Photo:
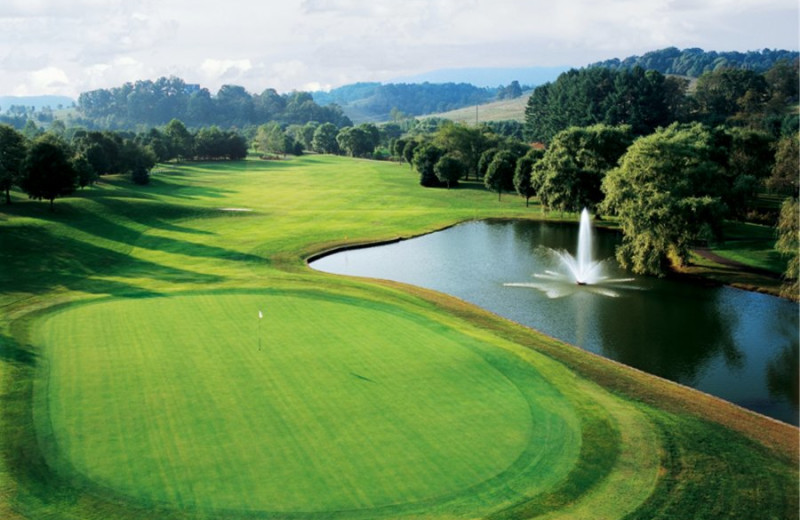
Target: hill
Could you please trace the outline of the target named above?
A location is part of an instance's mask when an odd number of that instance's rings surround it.
[[[346,115],[355,123],[387,121],[398,111],[407,116],[416,116],[445,111],[482,103],[493,99],[496,94],[496,89],[482,88],[466,83],[426,83],[358,83],[337,88],[327,92],[312,92],[313,100],[323,106],[335,103],[340,106]]]
[[[311,93],[316,103],[324,106],[334,103],[340,106],[345,114],[355,123],[387,121],[391,119],[393,109],[407,116],[421,116],[462,110],[473,115],[454,116],[459,119],[474,121],[474,106],[493,104],[499,90],[504,86],[516,82],[530,88],[556,79],[567,67],[485,68],[440,69],[412,76],[402,77],[391,83],[361,82],[344,86],[328,91],[319,91]],[[520,119],[516,115],[516,105],[512,103],[511,114],[504,109],[492,107],[491,112],[498,110],[503,112],[489,120]]]
[[[425,117],[436,117],[469,124],[477,123],[507,121],[516,121],[523,123],[525,119],[525,110],[531,91],[525,91],[521,97],[490,102],[484,104],[465,107],[445,112],[431,114]]]
[[[423,82],[440,83],[452,82],[461,83],[468,83],[480,87],[494,88],[500,85],[505,85],[517,80],[521,85],[536,86],[553,80],[560,74],[571,68],[566,66],[559,67],[517,67],[509,68],[493,67],[471,68],[457,68],[439,69],[415,75],[398,78],[392,81],[399,83],[419,83]]]
[[[587,67],[603,67],[617,70],[622,69],[630,69],[637,66],[649,70],[656,70],[664,74],[678,75],[696,78],[707,72],[713,71],[721,68],[739,68],[762,72],[767,71],[778,62],[783,60],[791,62],[797,60],[800,55],[797,51],[764,49],[760,51],[739,52],[735,51],[725,52],[707,51],[697,48],[692,48],[681,50],[673,47],[649,52],[641,56],[631,56],[621,60],[616,58],[591,64]]]

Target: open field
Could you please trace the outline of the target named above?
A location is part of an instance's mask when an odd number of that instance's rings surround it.
[[[580,351],[444,295],[395,283],[337,277],[310,270],[303,261],[311,254],[335,246],[419,234],[467,219],[493,217],[539,218],[541,212],[508,195],[501,202],[482,189],[424,190],[407,166],[324,156],[288,160],[163,166],[149,187],[135,187],[115,176],[56,204],[56,214],[16,193],[13,206],[0,208],[0,515],[4,518],[623,518],[798,518],[797,429]]]
[[[433,117],[439,117],[467,124],[474,124],[476,120],[476,115],[479,123],[494,121],[517,121],[521,123],[525,122],[525,111],[531,91],[525,91],[522,96],[515,99],[500,100],[476,106],[472,106],[441,113],[431,114],[420,118]]]

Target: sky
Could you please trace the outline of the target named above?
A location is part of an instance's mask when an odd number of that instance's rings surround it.
[[[242,85],[253,94],[272,87],[280,92],[327,89],[360,81],[388,81],[441,68],[488,67],[580,66],[615,57],[621,58],[671,46],[720,51],[774,49],[798,50],[798,0],[271,0],[2,0],[0,7],[0,95],[64,95],[76,98],[80,92],[119,86],[126,82],[172,75],[207,88],[214,94],[224,84]]]

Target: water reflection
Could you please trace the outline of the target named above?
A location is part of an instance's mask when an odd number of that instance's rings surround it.
[[[712,360],[721,358],[727,368],[734,370],[742,365],[743,355],[732,335],[737,317],[727,312],[720,312],[713,297],[707,298],[688,287],[669,288],[659,284],[651,289],[656,293],[638,298],[626,298],[600,308],[596,325],[602,338],[602,352],[605,356],[656,375],[691,386],[697,386]]]
[[[800,357],[798,343],[786,344],[767,365],[767,382],[770,395],[776,398],[782,398],[788,400],[796,409],[800,404],[800,398],[798,390],[800,386],[798,367],[800,367]]]
[[[508,280],[533,283],[542,282],[531,276],[551,269],[553,264],[536,249],[542,245],[555,249],[574,249],[577,236],[576,225],[528,222],[493,221],[469,223],[403,242],[328,256],[311,264],[314,268],[329,272],[390,279],[445,292],[555,337],[626,364],[699,389],[741,405],[791,423],[798,424],[797,398],[798,304],[767,296],[728,288],[711,288],[648,278],[638,278],[633,285],[642,290],[617,290],[615,299],[571,284],[569,297],[550,299],[545,292],[503,286]],[[609,258],[609,277],[628,277],[613,261],[614,248],[619,240],[617,234],[596,231],[595,258]]]

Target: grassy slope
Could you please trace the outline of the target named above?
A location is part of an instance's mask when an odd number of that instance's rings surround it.
[[[503,121],[514,120],[512,121],[524,122],[525,118],[525,109],[531,92],[525,92],[521,97],[514,99],[495,101],[477,106],[478,110],[478,122]],[[423,117],[439,117],[462,123],[474,124],[476,118],[476,105],[446,112],[427,115]]]
[[[119,178],[57,203],[59,212],[50,216],[44,205],[20,200],[0,215],[0,261],[3,265],[0,328],[3,412],[0,514],[9,518],[16,509],[33,519],[53,512],[62,517],[149,517],[160,502],[201,508],[290,510],[307,497],[272,493],[243,504],[236,493],[259,479],[240,475],[227,490],[208,490],[179,472],[178,478],[159,476],[150,460],[133,460],[123,465],[144,481],[127,490],[117,471],[123,458],[161,448],[176,457],[170,471],[209,455],[201,450],[197,458],[161,445],[174,439],[167,422],[152,427],[152,438],[136,441],[123,435],[105,445],[106,457],[93,456],[103,428],[122,427],[131,417],[124,414],[105,426],[104,406],[119,410],[127,390],[151,384],[160,367],[167,375],[189,372],[210,376],[176,382],[165,376],[167,396],[221,389],[232,375],[268,369],[247,363],[253,349],[236,350],[253,339],[244,324],[240,342],[211,342],[213,354],[169,356],[168,342],[155,349],[153,359],[139,359],[134,380],[102,383],[106,370],[84,371],[118,361],[117,350],[84,352],[85,356],[70,356],[93,342],[80,343],[81,334],[107,334],[90,324],[68,337],[75,342],[68,351],[57,348],[58,318],[42,319],[54,304],[124,296],[151,296],[246,289],[284,294],[288,291],[311,290],[389,308],[441,330],[423,341],[446,344],[465,334],[479,351],[505,350],[536,369],[502,369],[504,374],[541,375],[572,403],[569,413],[581,418],[581,454],[564,481],[535,488],[530,470],[509,478],[508,487],[532,494],[528,501],[491,485],[471,499],[437,500],[425,496],[427,486],[407,490],[399,499],[371,480],[359,497],[348,498],[351,507],[368,507],[392,500],[423,501],[423,511],[448,516],[497,510],[495,516],[513,518],[544,513],[569,517],[587,510],[614,519],[642,505],[640,517],[664,517],[695,506],[696,496],[712,497],[708,518],[769,513],[780,518],[795,515],[797,477],[794,464],[797,431],[571,349],[444,296],[395,284],[353,281],[312,272],[301,264],[306,255],[332,245],[421,233],[467,218],[533,215],[519,201],[507,196],[502,203],[481,190],[421,190],[406,167],[326,157],[307,157],[298,161],[180,166],[144,189],[132,189]],[[186,423],[192,435],[233,436],[206,423],[188,405],[168,414],[169,400],[132,410],[146,415],[155,409]],[[247,386],[215,395],[217,416],[239,421],[235,432],[255,440],[261,423],[246,424],[229,403],[242,402]],[[464,459],[479,465],[473,478],[455,471],[435,479],[438,492],[455,491],[495,470],[488,461]],[[362,359],[365,347],[346,333],[346,328],[372,321],[346,311],[333,332]],[[609,388],[658,407],[621,400],[523,346],[551,355]],[[126,327],[147,331],[147,314],[139,302],[178,302],[180,298],[125,302]],[[707,415],[772,447],[768,449],[724,428],[696,419]],[[210,456],[206,476],[237,469]],[[340,507],[342,494],[319,496],[317,509]],[[36,427],[30,416],[34,380],[59,384],[37,384]],[[179,322],[198,307],[194,303],[173,308]],[[328,409],[327,428],[340,429],[348,425]],[[397,462],[397,453],[377,454],[402,471],[417,471]],[[230,456],[243,459],[247,442],[230,444]],[[282,321],[291,329],[305,323],[297,312]],[[303,376],[296,364],[287,363],[284,378]],[[317,472],[305,474],[307,489],[327,489],[331,486],[309,483]],[[169,332],[155,330],[144,333],[148,344]],[[396,331],[403,325],[376,321],[377,329]],[[312,440],[294,448],[326,446],[330,441]],[[55,434],[40,440],[42,453],[34,436],[34,429]],[[330,455],[334,465],[348,455],[344,448]],[[341,374],[320,369],[316,371],[332,382]],[[92,306],[69,306],[63,314],[79,313]],[[186,332],[214,338],[214,328]],[[384,378],[394,371],[367,363]],[[519,445],[497,446],[508,457]],[[288,445],[297,441],[290,435],[273,437]],[[74,465],[80,466],[91,479],[77,478]],[[381,514],[415,513],[413,506]],[[290,344],[307,344],[307,340],[286,335]],[[280,401],[267,397],[253,404],[274,405]],[[216,300],[202,316],[217,315]],[[119,492],[138,496],[137,502],[117,496]],[[182,513],[167,508],[162,515],[181,517]],[[253,209],[249,212],[219,211],[231,207]],[[81,415],[68,408],[81,401]],[[97,489],[98,480],[116,491]],[[402,430],[416,423],[416,419],[403,422]],[[380,342],[373,326],[365,330]],[[76,378],[73,362],[85,377]],[[403,350],[392,353],[405,362]],[[507,429],[523,427],[512,420]],[[294,421],[306,420],[300,410]]]

